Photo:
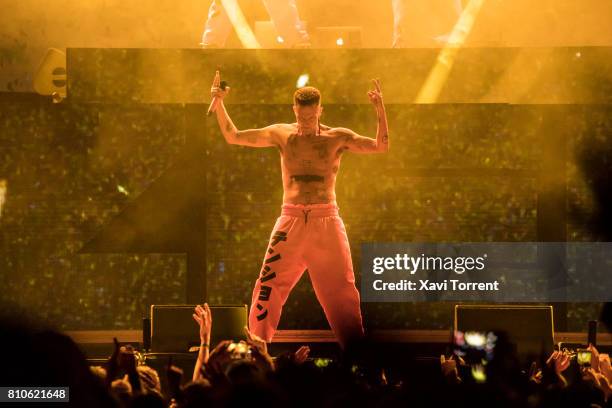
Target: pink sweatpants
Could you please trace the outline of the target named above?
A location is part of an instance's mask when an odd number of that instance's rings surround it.
[[[273,229],[260,274],[253,291],[249,320],[249,329],[269,343],[271,341],[280,319],[282,308],[290,292],[300,278],[303,272],[307,269],[316,295],[323,308],[331,328],[341,345],[345,346],[349,341],[363,337],[363,331],[359,293],[356,289],[349,244],[344,225],[338,214],[338,207],[332,204],[294,205],[285,203],[282,207],[282,212]]]

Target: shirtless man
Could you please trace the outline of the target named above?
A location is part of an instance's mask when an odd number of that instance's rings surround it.
[[[257,147],[275,147],[279,149],[284,193],[281,216],[277,220],[272,232],[259,276],[253,292],[249,318],[249,330],[267,342],[271,341],[281,316],[281,310],[290,292],[304,271],[308,270],[317,298],[321,304],[334,334],[343,348],[352,340],[362,337],[363,333],[359,293],[356,288],[348,239],[336,202],[335,183],[342,155],[345,151],[359,153],[382,153],[388,151],[388,134],[387,121],[379,80],[373,80],[374,89],[368,92],[369,101],[374,105],[378,119],[376,139],[361,136],[346,128],[332,128],[321,124],[321,95],[315,87],[304,87],[295,91],[293,108],[297,122],[292,124],[275,124],[259,129],[238,130],[231,120],[223,102],[230,88],[221,89],[218,70],[211,89],[218,124],[225,139],[229,144]]]

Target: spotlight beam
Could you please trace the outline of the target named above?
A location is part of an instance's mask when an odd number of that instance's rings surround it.
[[[245,17],[241,9],[236,0],[221,0],[221,2],[229,19],[236,31],[238,37],[244,47],[248,49],[257,49],[261,47],[254,34],[247,22]]]
[[[462,12],[449,37],[446,43],[438,55],[435,63],[428,75],[416,98],[415,103],[420,104],[427,104],[436,103],[442,89],[447,80],[454,63],[456,56],[472,29],[477,16],[485,0],[470,0],[467,6]]]

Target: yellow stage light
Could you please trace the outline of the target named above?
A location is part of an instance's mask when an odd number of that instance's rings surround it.
[[[296,82],[296,88],[301,88],[307,85],[309,81],[309,74],[306,73],[299,76]]]
[[[247,22],[245,17],[241,9],[236,0],[220,0],[230,21],[235,29],[236,33],[244,48],[252,49],[261,48],[261,47],[254,34]]]
[[[0,179],[0,218],[1,218],[4,205],[6,201],[7,185],[7,180],[3,179]]]
[[[427,104],[430,103],[436,103],[442,89],[447,80],[454,63],[456,56],[472,29],[477,16],[485,0],[470,0],[454,27],[445,45],[440,52],[425,82],[418,93],[415,103]]]

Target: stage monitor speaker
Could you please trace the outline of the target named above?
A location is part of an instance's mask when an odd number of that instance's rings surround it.
[[[553,306],[521,305],[455,305],[454,329],[463,332],[475,331],[482,332],[505,332],[510,341],[515,347],[520,358],[539,356],[541,352],[552,353],[554,345]]]
[[[151,305],[151,353],[187,353],[192,346],[199,346],[199,328],[192,316],[195,305]],[[215,346],[219,341],[227,339],[237,341],[245,339],[244,327],[247,326],[247,305],[221,305],[219,306],[210,306],[213,320],[211,339],[211,347]]]

